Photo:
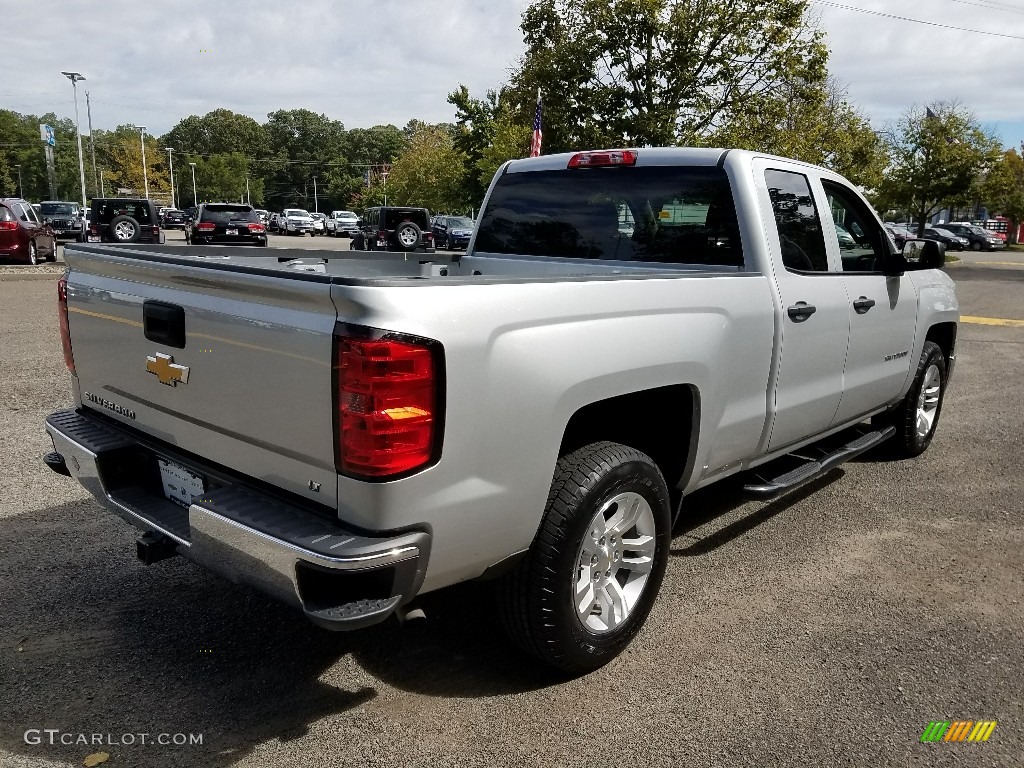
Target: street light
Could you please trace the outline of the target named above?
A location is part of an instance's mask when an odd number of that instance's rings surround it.
[[[194,204],[196,208],[198,204],[196,189],[195,169],[196,163],[194,162],[190,162],[192,177],[194,197]]]
[[[148,175],[146,163],[145,148],[145,144],[144,139],[146,130],[146,126],[135,126],[136,129],[140,131],[140,140],[142,151],[142,164],[144,175],[145,196],[147,200],[149,199],[148,180]]]
[[[316,175],[312,177],[314,189],[314,194],[315,212],[318,212],[318,204],[317,187],[316,180],[317,182]]]
[[[21,169],[22,166],[20,164],[15,166],[18,172],[18,197],[23,199],[24,197],[22,180]]]
[[[77,99],[77,82],[86,80],[84,76],[76,72],[68,72],[62,71],[61,74],[71,80],[73,86],[76,120],[76,133],[80,174],[82,205],[84,211],[87,207],[84,168],[83,156],[79,123],[79,115]]]
[[[169,158],[169,169],[171,193],[171,207],[175,209],[175,195],[173,169],[173,158],[172,154],[174,150],[172,147],[166,147]]]

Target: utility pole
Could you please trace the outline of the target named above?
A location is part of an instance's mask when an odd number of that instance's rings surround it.
[[[95,148],[93,137],[93,131],[91,121],[91,109],[88,90],[86,92],[88,125],[90,133],[90,147],[92,164],[94,176],[94,189],[99,190],[100,186],[96,163]]]
[[[22,166],[20,164],[15,166],[17,168],[18,176],[18,197],[23,199],[24,197],[21,170]]]
[[[144,176],[145,196],[147,200],[149,199],[148,178],[148,173],[146,164],[145,145],[144,139],[146,130],[146,126],[134,126],[140,131],[140,140],[142,152],[142,165]]]
[[[251,205],[251,201],[249,185],[249,178],[250,177],[246,176],[246,198],[247,204]]]
[[[174,149],[167,146],[167,150],[169,158],[169,169],[171,193],[171,207],[175,209],[175,194],[173,170],[173,153]]]
[[[190,162],[192,177],[194,197],[194,204],[196,208],[198,205],[197,195],[196,188],[196,183],[195,170],[196,162]]]
[[[80,173],[82,206],[83,211],[87,208],[84,168],[79,121],[79,116],[77,98],[77,82],[86,80],[84,76],[76,72],[62,72],[61,74],[65,76],[71,81],[73,86],[76,120],[76,133]]]
[[[317,190],[316,177],[314,176],[312,177],[314,189],[314,194],[315,212],[318,212],[318,203]]]

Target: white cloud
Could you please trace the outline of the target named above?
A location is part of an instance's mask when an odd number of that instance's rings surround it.
[[[59,71],[76,68],[89,79],[79,87],[91,91],[94,126],[108,128],[125,123],[146,124],[153,133],[164,133],[183,117],[225,107],[263,121],[270,110],[301,107],[323,112],[350,128],[392,123],[401,126],[413,118],[434,122],[453,120],[454,113],[445,96],[463,82],[477,95],[504,82],[524,49],[518,25],[527,0],[305,0],[298,2],[180,0],[173,3],[145,3],[138,0],[41,0],[6,5],[4,14],[9,71],[17,73],[0,86],[0,106],[23,112],[73,115],[70,86]],[[1024,132],[1024,42],[911,23],[815,4],[832,51],[829,69],[848,86],[851,97],[879,127],[910,105],[957,98],[983,122]],[[998,10],[994,0],[843,0],[846,4],[890,14],[1024,37],[1024,8]],[[1024,136],[1003,137],[1013,144]]]

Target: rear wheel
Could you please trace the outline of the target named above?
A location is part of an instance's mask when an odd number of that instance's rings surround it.
[[[29,244],[28,255],[28,259],[30,264],[34,266],[39,264],[39,260],[37,248],[36,244],[34,240],[30,240]]]
[[[971,244],[971,249],[974,251],[981,251],[982,249],[981,243],[977,241],[973,241]]]
[[[524,650],[559,670],[575,674],[596,670],[620,654],[642,627],[656,598],[666,568],[671,528],[668,488],[657,466],[644,453],[618,443],[602,442],[585,446],[559,459],[541,525],[527,556],[501,581],[503,620],[511,638]]]

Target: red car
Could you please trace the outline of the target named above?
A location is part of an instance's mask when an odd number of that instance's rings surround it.
[[[9,259],[26,262],[33,265],[49,260],[56,261],[56,240],[52,227],[41,222],[31,204],[27,201],[17,198],[0,198],[0,259]]]

